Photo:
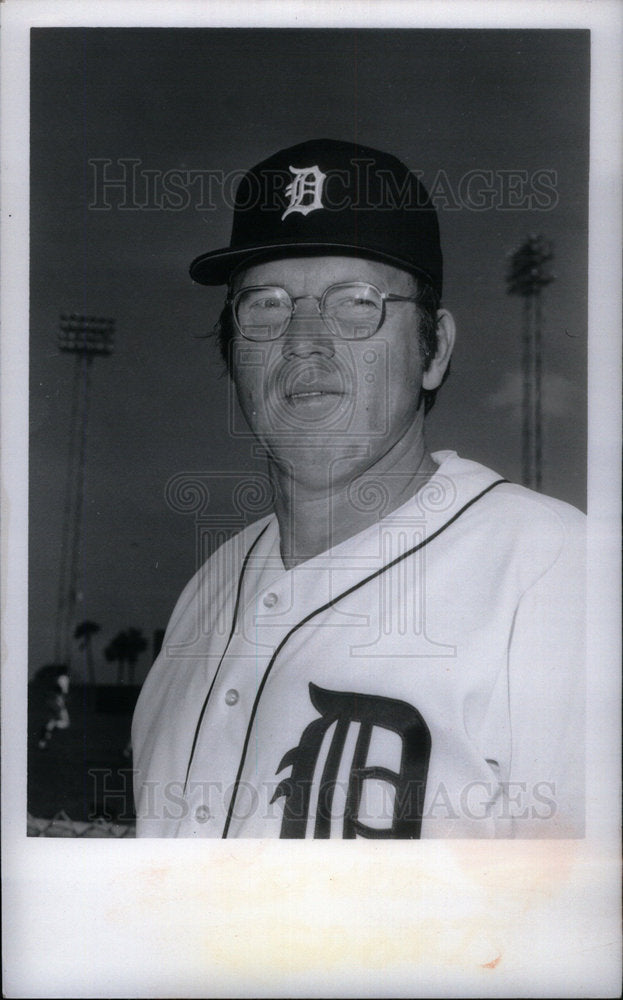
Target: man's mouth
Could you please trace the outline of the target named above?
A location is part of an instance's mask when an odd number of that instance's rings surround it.
[[[318,408],[337,405],[347,393],[349,381],[333,359],[315,359],[313,363],[306,359],[299,359],[289,363],[279,370],[273,386],[274,398],[280,399],[289,407],[300,407],[303,413],[303,407]]]
[[[326,388],[321,389],[315,388],[317,389],[299,389],[291,390],[286,394],[288,398],[309,396],[332,395],[342,394],[335,390]]]
[[[303,389],[296,390],[286,393],[286,398],[288,402],[295,403],[299,401],[318,400],[325,398],[334,398],[343,394],[334,390],[324,389]]]

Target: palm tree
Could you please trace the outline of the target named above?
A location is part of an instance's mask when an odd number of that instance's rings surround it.
[[[147,640],[143,635],[141,630],[131,627],[125,632],[128,670],[128,679],[131,685],[134,683],[134,674],[136,663],[140,654],[147,649]]]
[[[79,648],[84,649],[86,657],[87,673],[88,683],[94,685],[96,683],[93,660],[92,649],[92,639],[93,635],[101,631],[101,626],[96,622],[89,620],[85,620],[76,626],[74,633],[74,638],[79,641]]]
[[[147,641],[141,630],[131,626],[127,631],[118,633],[111,641],[105,649],[104,654],[108,662],[116,662],[118,666],[117,677],[117,683],[123,684],[126,664],[128,668],[128,679],[130,683],[134,683],[134,669],[139,656],[147,647]]]
[[[107,661],[117,663],[117,683],[121,684],[123,680],[124,666],[127,659],[126,636],[124,632],[119,632],[104,649],[104,655]]]

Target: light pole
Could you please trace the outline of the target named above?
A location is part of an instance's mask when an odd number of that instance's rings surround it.
[[[87,442],[92,363],[96,356],[108,356],[113,352],[114,319],[91,316],[61,314],[58,335],[58,346],[61,351],[73,354],[75,358],[72,392],[65,500],[63,518],[55,635],[55,661],[70,666],[71,631],[78,594],[79,558],[83,511],[84,474]]]
[[[522,346],[522,483],[529,487],[540,491],[542,483],[542,289],[555,279],[549,272],[548,266],[553,257],[551,244],[540,236],[531,235],[512,256],[507,275],[507,292],[524,298]]]

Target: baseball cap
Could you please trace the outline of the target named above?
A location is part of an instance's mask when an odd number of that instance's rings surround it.
[[[234,270],[256,258],[326,254],[354,255],[383,261],[424,276],[441,296],[442,284],[442,260],[437,213],[423,184],[402,162],[393,155],[359,144],[328,139],[315,139],[281,150],[263,161],[243,175],[236,193],[230,246],[201,254],[190,264],[190,274],[194,281],[207,285],[226,284]]]

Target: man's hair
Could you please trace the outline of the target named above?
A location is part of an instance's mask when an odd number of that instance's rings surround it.
[[[438,322],[437,313],[440,306],[440,297],[431,284],[420,279],[416,279],[416,301],[419,323],[418,335],[420,356],[423,371],[427,371],[437,351],[438,342],[437,333]],[[231,345],[235,331],[232,308],[228,300],[227,301],[214,328],[221,355],[226,364],[228,373],[232,376]],[[426,414],[432,409],[439,387],[433,390],[421,389],[421,396]],[[448,364],[441,383],[442,385],[449,375],[450,365]]]

